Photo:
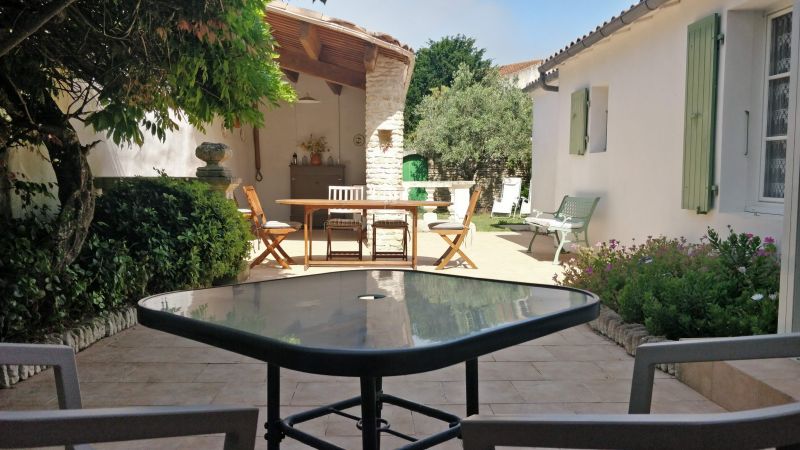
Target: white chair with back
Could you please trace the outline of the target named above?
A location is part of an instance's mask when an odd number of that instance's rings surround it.
[[[518,177],[503,178],[503,189],[500,198],[494,200],[491,212],[491,218],[496,214],[506,214],[513,217],[517,207],[521,193],[522,179]]]
[[[341,208],[334,208],[328,210],[328,218],[325,224],[327,239],[327,250],[326,257],[329,260],[336,256],[345,257],[356,257],[361,260],[363,252],[363,241],[365,237],[365,217],[362,217],[362,210]],[[366,196],[366,186],[360,185],[352,186],[328,186],[328,200],[364,200]],[[332,247],[333,233],[339,230],[350,231],[355,232],[358,245],[358,250],[338,250],[334,251]]]

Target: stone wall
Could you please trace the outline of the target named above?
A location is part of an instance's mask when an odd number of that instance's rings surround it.
[[[406,90],[407,65],[402,62],[379,55],[373,70],[366,74],[366,110],[365,114],[366,158],[366,174],[367,198],[371,200],[400,200],[402,195],[402,162],[404,145],[403,124]],[[378,236],[379,250],[399,249],[401,245],[401,232],[392,230],[381,230]],[[382,218],[403,218],[402,214],[389,212],[376,212]],[[373,216],[371,212],[368,219],[371,224]]]
[[[502,196],[503,177],[522,177],[523,188],[529,184],[529,172],[523,168],[519,168],[516,170],[510,170],[505,167],[505,161],[495,160],[490,162],[478,171],[476,178],[476,185],[481,186],[482,192],[476,208],[477,211],[490,211],[492,207],[494,199]],[[447,169],[436,164],[435,161],[429,159],[429,180],[460,180],[462,177],[454,171]],[[449,192],[447,189],[438,189],[436,193],[435,200],[450,201]]]

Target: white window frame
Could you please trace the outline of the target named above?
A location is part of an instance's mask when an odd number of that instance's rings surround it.
[[[767,137],[769,90],[769,82],[774,79],[787,78],[791,79],[792,67],[786,74],[769,76],[771,35],[773,26],[773,19],[788,13],[793,13],[793,8],[790,4],[765,12],[762,31],[764,40],[762,48],[763,56],[760,60],[762,65],[757,82],[759,83],[760,108],[761,119],[757,130],[750,131],[757,131],[757,143],[758,161],[754,163],[756,173],[752,175],[750,200],[745,207],[746,212],[761,214],[784,215],[784,198],[765,197],[763,194],[764,188],[766,157],[766,144],[768,140],[777,140],[784,139],[788,137]]]
[[[788,141],[788,135],[778,136],[767,136],[769,116],[769,86],[771,81],[783,79],[791,80],[791,68],[786,72],[770,76],[769,72],[771,63],[771,52],[773,25],[774,19],[792,13],[792,8],[789,7],[767,14],[767,24],[766,41],[762,90],[763,99],[762,104],[762,127],[760,135],[760,150],[758,193],[758,200],[761,202],[783,204],[785,198],[769,197],[764,196],[764,187],[766,164],[767,143],[771,141]]]

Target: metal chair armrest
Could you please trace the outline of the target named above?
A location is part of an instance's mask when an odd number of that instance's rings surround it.
[[[640,345],[636,351],[629,406],[629,414],[646,414],[650,412],[655,366],[662,363],[698,362],[795,357],[800,356],[800,332],[795,334],[751,336],[727,338],[696,339],[683,341],[654,343]]]
[[[460,422],[464,450],[490,450],[497,446],[516,446],[554,448],[696,449],[786,448],[800,439],[800,403],[740,412],[708,414],[680,414],[624,415],[617,414],[505,416],[472,416]]]
[[[254,449],[259,409],[238,407],[202,405],[198,406],[109,408],[31,411],[0,411],[0,448],[34,447],[102,442],[113,442],[145,439],[225,433],[224,450]]]
[[[0,343],[0,364],[44,365],[53,367],[59,404],[60,409],[80,409],[82,405],[74,351],[71,347],[60,345],[38,344]]]

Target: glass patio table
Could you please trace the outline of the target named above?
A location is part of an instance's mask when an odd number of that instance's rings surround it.
[[[281,440],[288,436],[318,449],[341,449],[299,429],[294,425],[330,414],[337,414],[354,419],[361,430],[363,449],[380,449],[380,433],[389,433],[409,441],[406,449],[427,448],[460,435],[460,417],[382,392],[382,377],[426,372],[465,362],[466,376],[466,415],[478,414],[478,357],[592,320],[599,314],[598,298],[592,293],[571,288],[462,277],[414,271],[373,269],[345,271],[161,294],[142,299],[137,307],[140,324],[192,339],[267,362],[267,448],[278,450]],[[362,395],[283,418],[279,415],[280,367],[320,375],[359,377]],[[381,415],[382,404],[390,404],[444,421],[443,432],[417,440],[393,429]],[[361,405],[361,418],[343,411]]]

